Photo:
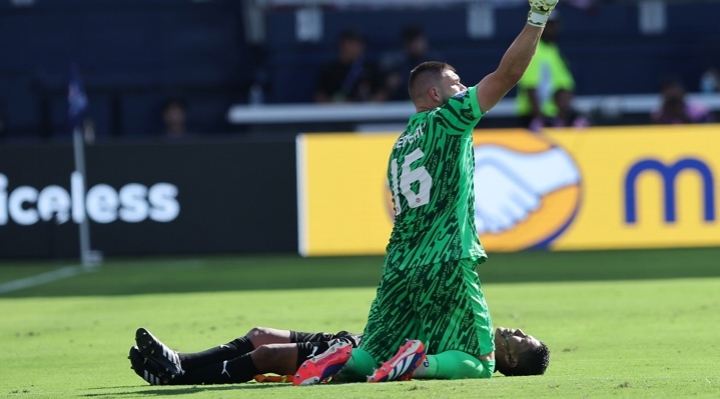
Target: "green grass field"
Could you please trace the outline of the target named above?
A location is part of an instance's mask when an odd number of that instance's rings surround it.
[[[156,397],[197,398],[438,398],[497,397],[520,398],[557,397],[582,398],[611,397],[720,397],[720,248],[670,250],[496,254],[479,270],[495,324],[521,328],[547,343],[551,350],[551,363],[546,375],[533,377],[496,377],[490,380],[416,381],[381,384],[325,385],[303,388],[282,384],[244,384],[219,386],[151,387],[133,373],[126,358],[136,328],[144,325],[173,348],[183,351],[197,351],[229,341],[257,325],[303,330],[361,330],[379,277],[380,257],[302,259],[295,256],[217,257],[110,260],[98,269],[44,284],[0,294],[0,396],[36,398],[133,398]],[[5,263],[0,264],[0,287],[8,282],[56,270],[72,263]]]

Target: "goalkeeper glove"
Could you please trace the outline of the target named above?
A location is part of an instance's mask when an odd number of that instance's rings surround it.
[[[528,15],[528,24],[538,27],[544,27],[548,20],[550,14],[557,4],[559,0],[529,0],[530,5],[531,9]]]

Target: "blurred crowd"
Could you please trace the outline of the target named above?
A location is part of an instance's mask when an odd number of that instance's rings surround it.
[[[407,79],[412,68],[422,62],[432,60],[444,60],[443,53],[432,48],[422,25],[407,25],[401,31],[399,37],[401,49],[381,55],[376,62],[367,56],[365,39],[359,31],[348,29],[341,32],[337,39],[337,57],[323,66],[319,72],[314,97],[316,103],[342,103],[398,101],[408,100]],[[565,127],[581,129],[592,125],[592,117],[578,111],[574,105],[575,93],[575,82],[570,65],[563,53],[558,40],[562,29],[561,12],[555,11],[545,29],[533,61],[518,85],[515,99],[518,125],[537,132],[546,127]],[[658,107],[648,115],[649,122],[659,124],[711,123],[716,121],[713,112],[702,103],[688,99],[685,83],[675,77],[658,77]],[[717,37],[709,39],[704,54],[703,65],[705,69],[698,82],[699,91],[708,94],[720,92],[720,22]],[[578,0],[568,2],[573,6],[586,10],[594,10],[595,4],[594,0]],[[463,82],[468,86],[476,82]]]
[[[238,127],[227,123],[227,109],[233,105],[296,102],[277,97],[278,93],[293,91],[307,94],[305,101],[312,101],[318,104],[408,101],[407,82],[410,70],[423,61],[437,60],[452,63],[464,54],[461,46],[475,45],[473,39],[463,38],[463,42],[456,42],[460,31],[438,39],[427,32],[439,32],[425,17],[412,22],[383,27],[382,41],[367,25],[336,26],[323,33],[324,46],[294,42],[271,51],[270,46],[252,45],[243,59],[237,55],[242,72],[232,71],[234,84],[214,83],[223,90],[222,100],[208,99],[217,93],[210,93],[202,100],[184,87],[165,84],[163,72],[157,72],[159,82],[133,95],[133,86],[119,97],[105,96],[102,113],[88,112],[83,126],[88,137],[95,137],[94,130],[104,131],[104,136],[151,135],[176,139],[207,134],[209,130],[232,131]],[[576,64],[570,62],[563,42],[566,23],[575,23],[572,32],[582,31],[575,18],[566,18],[565,11],[592,18],[603,13],[605,4],[616,3],[592,0],[563,0],[561,8],[554,13],[546,28],[534,59],[523,79],[507,97],[515,102],[515,125],[538,131],[546,127],[564,127],[578,129],[607,122],[600,111],[578,106],[578,98],[599,94],[588,88],[589,62],[578,56],[578,41],[574,42],[570,52]],[[638,123],[677,124],[718,122],[717,107],[709,106],[700,95],[717,95],[720,91],[720,17],[716,31],[704,38],[703,48],[694,43],[692,51],[701,54],[698,67],[686,68],[676,60],[668,70],[682,70],[684,75],[652,76],[655,86],[644,81],[645,94],[657,93],[657,107],[634,121]],[[48,130],[58,130],[57,104],[50,104],[45,97],[35,102],[34,93],[21,93],[23,105],[13,104],[11,92],[19,87],[42,87],[42,73],[30,80],[28,84],[8,78],[0,82],[0,138],[16,135],[39,131],[47,138],[57,133],[42,133]],[[466,77],[468,67],[479,58],[477,47],[484,51],[499,39],[492,37],[472,48],[473,61],[467,61],[462,72]],[[494,6],[503,9],[524,6],[528,0],[493,0]],[[205,72],[200,68],[178,64],[177,69],[166,73],[181,76],[184,70]],[[292,62],[300,62],[299,69],[286,74],[284,79],[278,79],[280,68],[293,69]],[[28,110],[25,104],[38,103],[38,110],[27,111],[23,117],[17,117],[17,109]],[[286,86],[300,75],[303,81],[299,88]],[[173,94],[161,100],[157,85]],[[485,61],[490,64],[499,59],[500,54],[491,53]],[[173,38],[166,38],[167,49],[157,51],[171,53]],[[125,71],[112,70],[106,76],[124,76]],[[583,56],[590,55],[602,62],[602,56],[591,54],[591,44]],[[219,121],[208,128],[206,123],[198,123],[198,119]],[[274,50],[275,64],[264,62]],[[89,97],[91,112],[96,98],[92,93]],[[284,48],[298,54],[282,54]],[[226,25],[233,26],[236,22],[229,18]],[[479,72],[488,73],[487,64]],[[656,43],[662,43],[663,37],[657,36]],[[329,41],[334,39],[334,48],[330,49]],[[144,58],[133,55],[139,63]],[[213,60],[206,60],[216,70]],[[111,90],[125,90],[121,85]],[[644,74],[634,69],[631,74]],[[38,90],[40,96],[49,93]],[[465,81],[469,86],[477,82]],[[140,132],[136,125],[147,131]],[[202,87],[207,92],[214,89]]]

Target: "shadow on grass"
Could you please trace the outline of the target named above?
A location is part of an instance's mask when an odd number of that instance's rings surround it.
[[[253,290],[273,290],[360,287],[375,287],[379,281],[383,257],[341,257],[304,258],[294,255],[274,256],[234,256],[192,257],[165,259],[154,258],[110,260],[93,272],[86,272],[70,277],[2,294],[0,297],[115,295]],[[720,277],[720,248],[686,248],[676,249],[558,252],[538,251],[491,254],[489,261],[479,267],[480,278],[485,283],[508,283],[570,281],[628,280]],[[2,276],[4,268],[0,267],[0,284],[4,282]]]
[[[115,397],[143,397],[160,396],[158,397],[193,394],[200,392],[210,392],[237,391],[241,392],[247,390],[252,390],[274,388],[293,388],[293,386],[288,384],[229,384],[227,385],[190,386],[173,388],[163,387],[158,387],[154,389],[148,389],[120,392],[116,391],[105,393],[95,393],[83,394],[79,396],[92,398]],[[130,388],[128,387],[117,387],[120,388]],[[101,390],[106,388],[97,388]]]

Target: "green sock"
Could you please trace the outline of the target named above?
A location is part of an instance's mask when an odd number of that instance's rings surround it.
[[[435,379],[443,379],[490,378],[494,372],[495,360],[480,360],[473,356],[463,352],[455,350],[451,350],[435,355],[428,355],[426,361],[416,369],[413,374],[413,378]]]
[[[377,361],[367,352],[361,349],[356,348],[352,350],[352,355],[339,374],[340,378],[344,381],[355,382],[366,381],[367,377],[373,374],[374,370],[377,366]]]

